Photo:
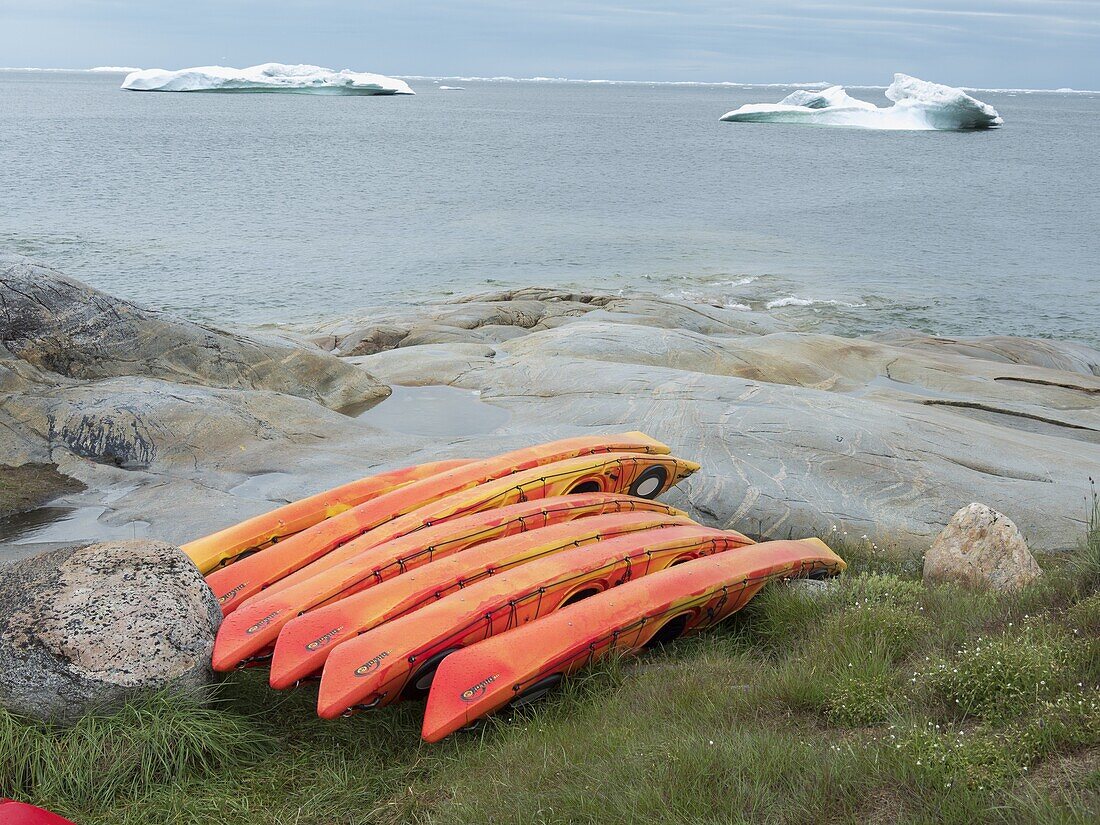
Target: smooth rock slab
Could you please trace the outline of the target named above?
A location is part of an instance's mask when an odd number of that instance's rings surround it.
[[[1006,516],[982,504],[973,503],[956,512],[947,526],[937,537],[925,557],[923,578],[926,583],[956,583],[972,589],[1009,593],[1018,591],[1039,577],[1041,570],[1016,525]]]
[[[207,326],[110,296],[29,258],[0,252],[0,391],[5,383],[4,371],[16,369],[18,360],[53,376],[38,376],[56,384],[58,376],[83,381],[129,376],[153,378],[188,385],[249,390],[266,390],[305,398],[334,409],[379,400],[389,395],[389,389],[364,371],[351,368],[329,354],[307,346],[265,335],[235,333]]]
[[[216,601],[195,567],[177,547],[162,542],[141,540],[93,544],[64,548],[0,568],[0,705],[15,713],[44,719],[71,720],[93,707],[116,704],[142,692],[168,687],[185,691],[200,689],[213,678],[210,661],[214,638],[222,617]]]

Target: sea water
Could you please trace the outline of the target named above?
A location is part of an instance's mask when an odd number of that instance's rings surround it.
[[[782,98],[789,88],[462,81],[465,91],[442,92],[433,80],[411,80],[416,97],[342,97],[294,95],[142,94],[120,91],[121,74],[0,72],[0,248],[30,254],[111,293],[208,321],[255,323],[299,321],[350,314],[354,309],[527,285],[638,291],[779,313],[800,326],[853,335],[902,325],[948,335],[1012,334],[1100,341],[1100,177],[1096,160],[1100,94],[975,92],[1004,116],[1004,128],[978,133],[880,131],[721,123],[719,116],[745,103]],[[881,89],[848,88],[851,95],[887,106]]]

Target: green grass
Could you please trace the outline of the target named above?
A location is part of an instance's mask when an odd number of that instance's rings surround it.
[[[110,716],[92,716],[67,730],[25,722],[0,713],[0,793],[37,802],[89,825],[156,823],[482,823],[814,822],[1086,823],[1100,818],[1100,517],[1094,512],[1088,537],[1070,558],[1044,559],[1045,577],[1017,597],[976,594],[951,587],[923,588],[919,562],[866,544],[839,547],[852,566],[836,587],[817,597],[778,585],[765,590],[739,615],[721,627],[639,659],[609,662],[579,677],[543,702],[431,746],[419,740],[420,707],[412,703],[329,723],[313,715],[314,689],[273,693],[257,672],[235,674],[220,686],[212,706],[157,695]]]

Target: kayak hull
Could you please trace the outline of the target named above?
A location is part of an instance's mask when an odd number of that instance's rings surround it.
[[[455,652],[441,662],[434,677],[425,712],[422,734],[427,741],[437,741],[487,715],[542,691],[560,679],[606,656],[642,650],[656,641],[664,641],[709,627],[741,609],[767,582],[781,578],[833,575],[845,569],[844,561],[819,540],[767,542],[695,560],[628,583],[616,589],[565,608],[538,621]]]
[[[643,484],[656,478],[661,479],[661,486],[647,486],[645,498],[653,499],[696,471],[699,465],[672,456],[625,453],[605,453],[567,459],[513,475],[439,499],[352,539],[321,558],[265,587],[267,595],[301,584],[375,547],[440,523],[525,501],[592,492],[633,495]]]
[[[218,632],[213,654],[215,670],[230,670],[268,652],[286,623],[314,608],[338,601],[427,564],[494,540],[564,522],[602,514],[649,511],[672,515],[680,513],[667,505],[633,497],[600,493],[588,493],[521,502],[424,527],[392,540],[379,543],[344,561],[286,588],[268,589],[249,599],[224,620]],[[330,629],[348,625],[342,619]],[[308,567],[298,572],[304,574],[312,568]]]
[[[687,517],[672,508],[652,508],[613,512],[549,526],[487,543],[450,557],[438,560],[347,598],[294,619],[283,628],[276,643],[270,676],[272,687],[284,687],[321,670],[328,656],[344,642],[387,622],[418,610],[454,592],[518,566],[587,544],[635,532],[692,523]]]
[[[690,523],[611,538],[533,561],[468,586],[414,612],[388,622],[334,648],[324,666],[318,700],[318,715],[331,719],[359,706],[377,707],[426,690],[436,667],[449,653],[541,618],[561,607],[686,560],[743,547],[752,541],[737,533],[720,531]]]
[[[665,456],[669,452],[666,446],[640,433],[627,433],[618,435],[580,437],[524,449],[477,461],[409,483],[330,518],[208,575],[207,581],[219,601],[224,615],[228,615],[249,597],[368,531],[425,505],[455,493],[562,460],[603,453],[632,452]]]
[[[244,554],[260,550],[279,540],[295,534],[378,496],[415,481],[462,466],[468,460],[450,460],[430,463],[398,469],[368,477],[304,498],[183,545],[182,549],[204,575],[218,568],[232,563]]]

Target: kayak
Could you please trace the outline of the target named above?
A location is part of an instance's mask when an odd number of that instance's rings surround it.
[[[59,815],[33,805],[4,798],[0,798],[0,825],[76,825],[72,821]]]
[[[270,680],[272,687],[283,688],[320,671],[329,655],[342,643],[386,622],[420,609],[458,590],[517,566],[586,544],[644,530],[661,529],[692,523],[687,517],[670,508],[666,510],[634,511],[596,515],[496,540],[431,563],[332,604],[291,620],[279,635],[272,662]]]
[[[738,533],[689,524],[652,530],[608,539],[529,562],[470,585],[402,617],[391,620],[335,647],[324,665],[318,699],[318,715],[332,719],[353,709],[383,706],[404,697],[423,696],[431,685],[436,666],[454,651],[535,620],[563,606],[577,602],[633,579],[700,556],[743,547],[752,541]]]
[[[274,593],[304,581],[385,541],[390,541],[439,522],[530,499],[584,492],[624,493],[638,487],[631,479],[659,474],[663,481],[655,495],[698,470],[698,465],[666,455],[650,455],[638,453],[595,453],[536,467],[435,499],[426,504],[392,516],[386,516],[384,496],[361,506],[373,508],[369,527],[335,547],[328,543],[319,548],[304,539],[285,552],[278,552],[296,539],[307,536],[307,531],[229,568],[212,573],[207,580],[227,615],[250,597],[269,587]],[[277,552],[264,562],[251,563],[255,558]]]
[[[302,531],[371,499],[412,482],[468,464],[469,460],[449,460],[407,467],[364,478],[296,501],[183,545],[181,549],[187,554],[203,574],[231,563],[245,554],[259,550],[281,539]]]
[[[214,644],[213,661],[215,670],[230,670],[268,652],[286,623],[313,608],[340,599],[431,562],[493,540],[588,516],[627,511],[652,511],[675,515],[680,513],[667,505],[627,496],[589,493],[523,502],[443,522],[373,546],[344,561],[290,587],[265,590],[249,599],[223,621]],[[311,569],[307,566],[300,575]]]
[[[699,465],[672,456],[614,453],[578,457],[509,476],[482,486],[451,495],[409,513],[347,542],[323,557],[267,586],[265,595],[298,585],[380,544],[442,522],[524,501],[551,497],[599,492],[629,495],[636,498],[653,499],[696,471]]]
[[[439,664],[427,702],[421,735],[428,741],[435,742],[482,717],[510,705],[526,704],[551,689],[564,677],[606,656],[643,650],[716,624],[741,609],[767,582],[781,578],[835,576],[847,566],[843,560],[818,539],[796,541],[773,541],[746,547],[735,553],[723,553],[697,559],[621,585],[613,590],[569,606],[549,616],[455,652]]]
[[[626,433],[617,435],[579,437],[514,451],[491,458],[469,462],[461,466],[411,482],[360,504],[208,575],[207,580],[226,615],[254,593],[324,555],[351,539],[379,525],[447,495],[513,474],[572,457],[620,451],[662,455],[670,452],[666,446],[640,433]]]

